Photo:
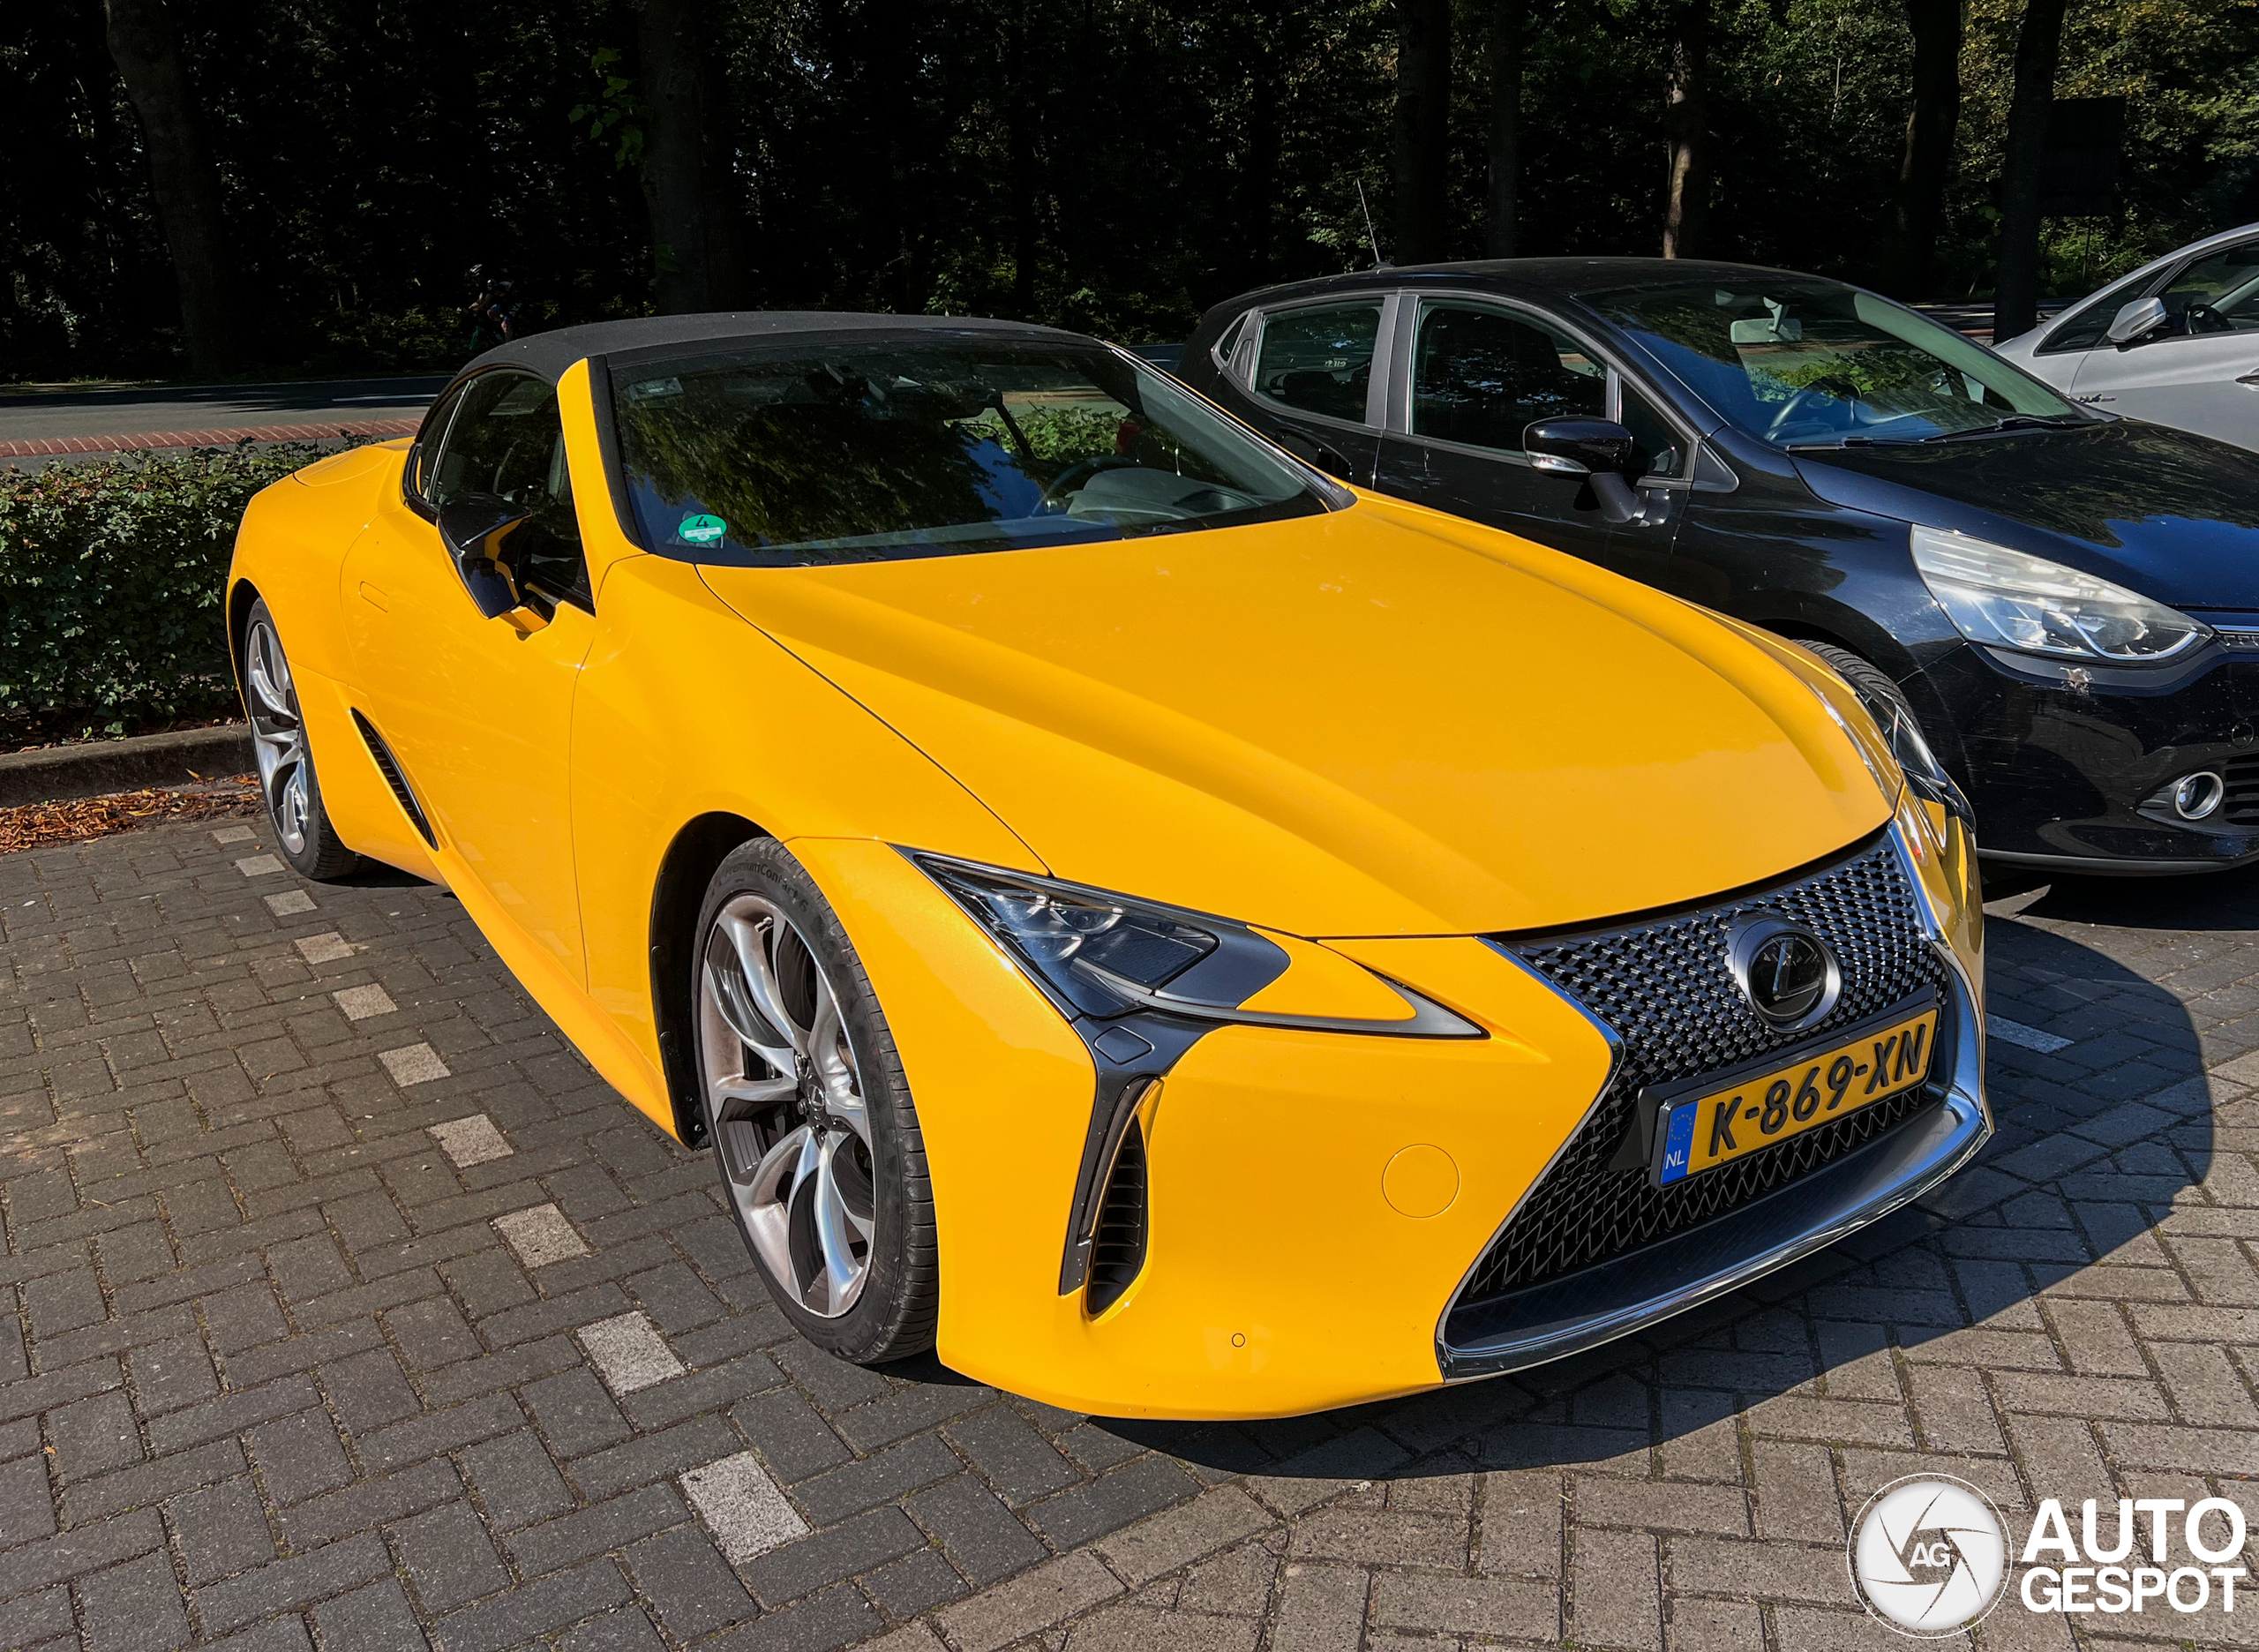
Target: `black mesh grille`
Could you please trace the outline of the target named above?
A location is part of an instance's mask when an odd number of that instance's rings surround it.
[[[437,848],[436,836],[390,749],[366,717],[356,709],[351,715],[381,775],[402,808],[429,847]]]
[[[1887,837],[1832,867],[1773,889],[1642,925],[1538,939],[1492,938],[1614,1030],[1623,1043],[1621,1063],[1602,1099],[1478,1264],[1460,1300],[1467,1305],[1617,1257],[1723,1213],[1887,1132],[1936,1096],[1934,1086],[1872,1105],[1802,1135],[1667,1188],[1653,1187],[1647,1168],[1610,1169],[1633,1118],[1643,1086],[1732,1068],[1865,1018],[1930,986],[1949,1004],[1946,970],[1925,938],[1914,890]],[[1839,1004],[1818,1027],[1785,1034],[1762,1022],[1737,989],[1725,964],[1729,930],[1737,914],[1760,909],[1803,924],[1827,940],[1843,970]],[[1939,1044],[1951,1049],[1950,1028],[1940,1026]]]
[[[1088,1305],[1092,1314],[1101,1313],[1120,1297],[1142,1269],[1145,1250],[1146,1224],[1146,1166],[1141,1129],[1133,1118],[1122,1139],[1104,1195],[1089,1264]]]

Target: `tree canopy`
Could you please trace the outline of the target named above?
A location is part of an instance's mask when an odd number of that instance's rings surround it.
[[[1498,66],[1516,80],[1512,248],[1520,254],[1661,252],[1668,222],[1692,252],[1841,275],[1918,301],[1989,297],[1996,275],[2015,58],[2029,0],[1964,0],[1957,90],[1925,274],[1893,259],[1915,96],[1916,15],[1940,0],[59,0],[11,9],[1,33],[0,378],[187,372],[186,314],[220,292],[235,306],[229,359],[239,368],[376,369],[453,364],[464,357],[473,267],[510,282],[528,328],[701,303],[1023,315],[1132,342],[1182,338],[1202,309],[1250,286],[1370,263],[1361,185],[1383,253],[1483,257],[1492,245]],[[2041,219],[2038,289],[2069,294],[2198,235],[2259,217],[2259,4],[2253,0],[2068,0],[2053,94],[2127,98],[2124,165],[2106,216]],[[162,77],[130,84],[117,43],[169,30],[224,229],[201,285],[175,273],[179,217],[164,195]]]

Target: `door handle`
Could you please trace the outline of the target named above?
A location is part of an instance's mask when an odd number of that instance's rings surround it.
[[[2259,388],[2259,369],[2239,376],[2234,382],[2251,387]]]
[[[379,611],[389,612],[385,592],[364,581],[360,582],[358,591],[361,597]]]

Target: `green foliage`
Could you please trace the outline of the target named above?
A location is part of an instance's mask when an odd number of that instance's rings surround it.
[[[0,469],[0,719],[54,723],[58,713],[82,718],[85,730],[118,732],[138,720],[222,713],[236,702],[224,636],[224,579],[237,526],[252,495],[321,455],[311,443],[132,454],[87,464],[53,464],[38,470]]]
[[[1384,257],[1392,252],[1390,163],[1397,8],[1392,0],[708,0],[704,25],[720,85],[700,91],[747,224],[753,306],[1024,316],[1125,342],[1183,339],[1203,310],[1244,289],[1370,265],[1357,185],[1366,188]],[[222,176],[245,292],[268,361],[348,372],[460,362],[470,265],[514,282],[526,329],[644,312],[679,249],[656,248],[640,177],[648,122],[625,9],[611,0],[532,0],[425,11],[321,0],[175,6]],[[135,116],[81,7],[28,5],[0,23],[0,122],[39,162],[0,173],[0,378],[179,371],[177,304]],[[1911,43],[1903,0],[1715,0],[1707,91],[1713,172],[1707,255],[1879,281],[1910,111]],[[2067,297],[2198,236],[2259,218],[2259,6],[2251,0],[2069,0],[2058,94],[2130,100],[2119,202],[2107,218],[2048,221],[2045,286]],[[1664,83],[1671,31],[1688,0],[1528,0],[1522,112],[1521,252],[1537,256],[1657,252],[1665,190]],[[1933,281],[1914,300],[1965,300],[1991,291],[2012,56],[2025,0],[1967,0],[1962,118]],[[1449,173],[1453,256],[1483,255],[1489,0],[1457,0]]]
[[[1124,411],[1120,409],[1023,407],[1013,407],[1014,422],[1037,460],[1062,467],[1088,458],[1114,455]],[[1015,446],[999,415],[992,409],[969,423],[967,427],[1002,445]]]
[[[641,165],[644,149],[646,113],[630,77],[617,71],[622,54],[608,45],[592,53],[590,68],[602,79],[602,88],[594,101],[578,104],[569,112],[568,120],[589,123],[589,138],[600,145],[616,133],[614,156],[616,166],[625,170]]]
[[[2248,0],[2074,0],[2067,9],[2056,94],[2067,98],[2122,94],[2128,101],[2127,130],[2116,210],[2106,217],[2045,220],[2041,289],[2073,297],[2191,240],[2259,218],[2259,6]],[[1964,100],[1953,198],[1957,232],[1948,250],[1969,291],[1990,291],[1993,238],[1999,229],[1996,191],[2023,0],[1970,0],[1963,64]]]

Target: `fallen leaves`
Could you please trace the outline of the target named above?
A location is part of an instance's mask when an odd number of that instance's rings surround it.
[[[103,797],[28,805],[0,810],[0,854],[94,839],[157,823],[257,815],[262,805],[256,782],[245,776],[217,785],[186,791],[154,787]]]

